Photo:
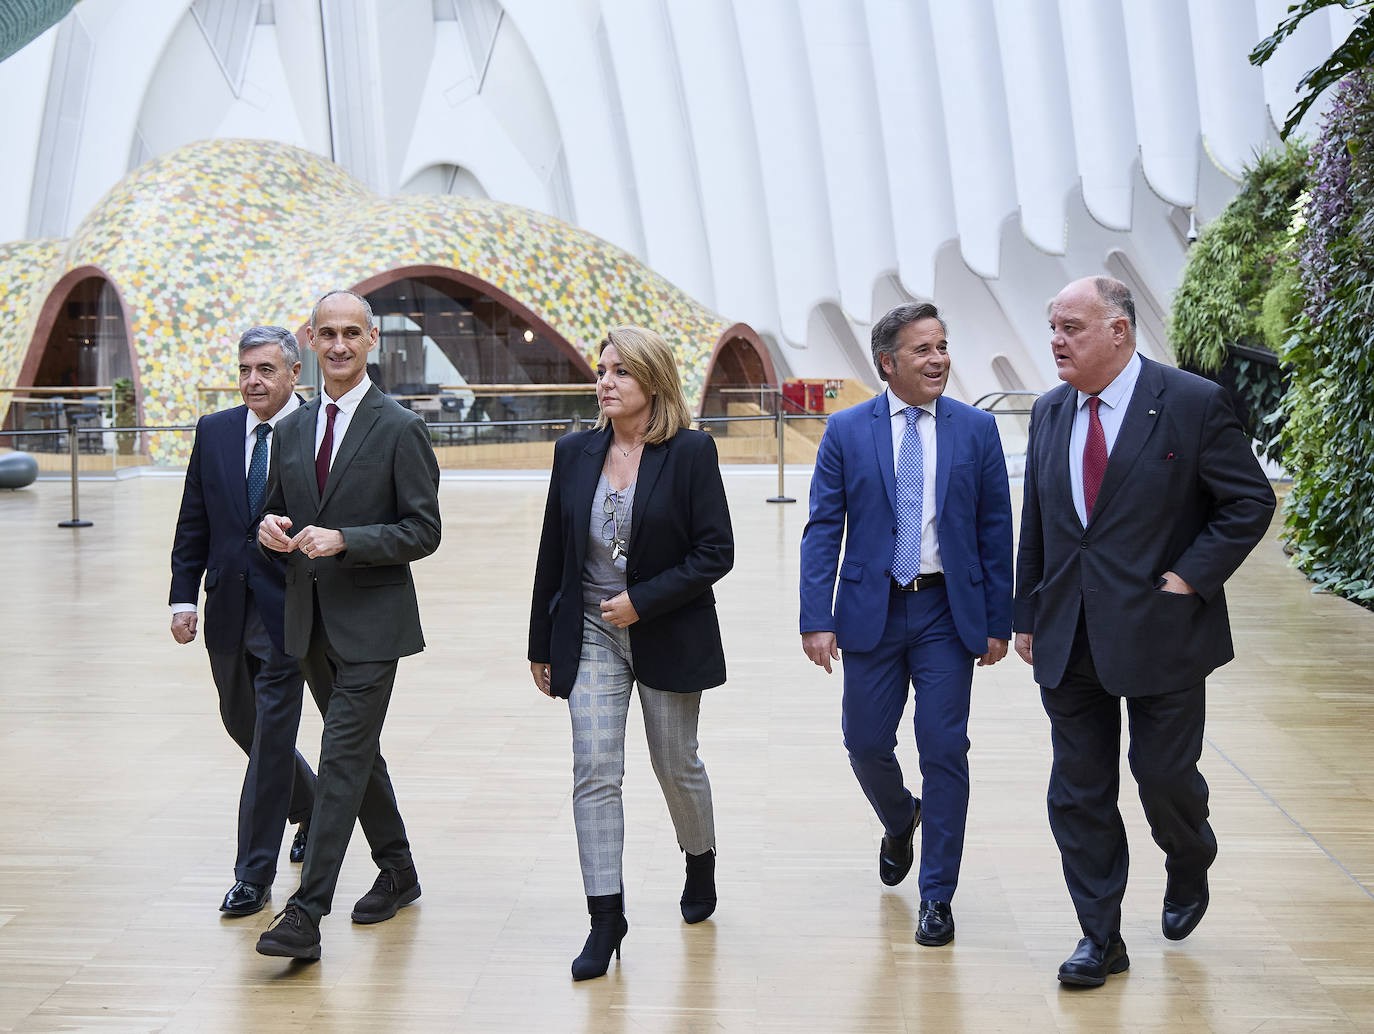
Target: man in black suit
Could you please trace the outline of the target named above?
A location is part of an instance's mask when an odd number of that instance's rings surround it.
[[[198,421],[171,557],[171,632],[177,643],[190,643],[198,631],[197,603],[203,574],[206,592],[205,640],[225,728],[249,758],[240,798],[235,883],[225,897],[220,910],[234,917],[260,912],[270,896],[285,821],[301,824],[291,849],[291,861],[303,860],[309,818],[314,802],[315,775],[295,745],[302,704],[302,674],[298,663],[285,653],[283,634],[283,581],[281,569],[255,549],[254,534],[268,473],[270,440],[276,424],[302,404],[294,390],[301,367],[296,339],[289,329],[255,325],[239,341],[239,389],[245,404],[209,415]]]
[[[1174,941],[1192,933],[1209,904],[1207,873],[1218,848],[1208,817],[1208,787],[1198,768],[1203,738],[1206,676],[1233,656],[1223,585],[1264,535],[1275,507],[1274,495],[1222,388],[1205,379],[1144,359],[1135,352],[1135,308],[1127,286],[1105,276],[1069,283],[1050,306],[1051,344],[1062,385],[1042,396],[1033,407],[1028,445],[1014,615],[1015,650],[1033,669],[1052,728],[1053,762],[1048,795],[1049,818],[1084,937],[1057,975],[1067,985],[1098,986],[1130,965],[1119,927],[1127,873],[1127,843],[1119,808],[1120,698],[1126,698],[1131,740],[1129,759],[1152,835],[1166,854],[1167,883],[1162,914],[1163,934]]]
[[[380,872],[371,890],[356,903],[351,916],[356,923],[382,922],[420,896],[420,886],[379,741],[400,657],[420,652],[424,644],[409,563],[431,554],[439,546],[438,467],[423,420],[377,390],[366,376],[367,355],[378,344],[379,332],[367,300],[351,291],[330,291],[317,302],[306,334],[322,370],[323,391],[282,423],[273,446],[273,465],[257,541],[264,549],[286,558],[285,644],[288,653],[300,659],[324,719],[316,801],[299,889],[256,945],[261,954],[304,959],[320,958],[319,921],[328,913],[355,819],[360,821]]]

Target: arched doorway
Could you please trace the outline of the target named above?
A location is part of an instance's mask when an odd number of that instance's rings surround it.
[[[64,428],[70,420],[89,426],[137,425],[140,406],[138,375],[128,331],[128,322],[122,297],[103,271],[89,265],[69,272],[56,283],[40,311],[33,337],[16,384],[41,389],[84,389],[53,396],[33,392],[34,401],[11,407],[5,424],[13,428]],[[82,451],[103,452],[103,435],[82,435]],[[57,434],[50,439],[30,438],[37,448],[61,448]],[[132,447],[134,435],[122,435],[121,452]],[[115,414],[110,411],[111,387],[117,398]]]
[[[774,368],[766,347],[756,333],[745,324],[735,324],[721,335],[708,366],[701,405],[701,416],[706,417],[726,416],[743,408],[752,413],[770,409],[761,388],[779,388]]]
[[[542,441],[556,438],[573,418],[588,421],[596,419],[595,394],[567,387],[594,383],[594,371],[575,347],[525,307],[484,282],[458,271],[431,266],[395,270],[364,282],[356,289],[368,299],[379,324],[380,340],[370,373],[380,386],[434,423],[510,421],[548,421],[545,426],[491,428],[491,433],[444,436],[446,440]]]

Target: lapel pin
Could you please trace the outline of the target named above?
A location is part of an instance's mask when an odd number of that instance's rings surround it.
[[[1148,415],[1157,415],[1157,411],[1155,409],[1151,409],[1148,411]]]

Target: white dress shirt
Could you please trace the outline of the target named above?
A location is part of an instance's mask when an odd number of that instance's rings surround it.
[[[1133,353],[1126,365],[1113,381],[1096,396],[1100,399],[1098,414],[1103,430],[1109,458],[1125,417],[1126,408],[1133,395],[1142,365],[1138,353]],[[1089,520],[1084,499],[1082,465],[1090,418],[1087,402],[1092,396],[1079,391],[1076,400],[1076,409],[1069,444],[1068,461],[1074,504],[1081,523],[1085,526]]]
[[[256,428],[264,422],[249,408],[246,418],[246,428],[244,444],[244,475],[246,480],[250,465],[253,451],[256,444]],[[293,391],[284,406],[266,422],[273,431],[279,421],[297,409],[301,404],[297,395]],[[198,609],[196,603],[175,603],[171,605],[171,613],[194,612]],[[273,434],[269,433],[266,440],[269,447],[268,455],[269,473],[271,468],[271,457],[270,446]]]
[[[244,470],[246,479],[251,463],[252,454],[256,443],[256,429],[263,421],[250,409],[247,415],[245,443],[245,463]],[[293,392],[280,410],[270,418],[266,422],[273,431],[281,419],[298,409],[301,403],[297,395]],[[273,433],[269,433],[266,440],[269,447],[268,459],[270,473],[271,456],[270,447]]]
[[[321,404],[317,413],[317,417],[314,453],[317,457],[324,438],[327,422],[327,405],[332,402],[340,409],[335,417],[330,460],[331,469],[353,414],[372,385],[370,378],[364,376],[360,383],[349,390],[340,399],[331,399],[326,389],[321,388]]]
[[[922,478],[923,488],[920,575],[943,571],[938,541],[936,516],[936,401],[917,407],[923,415],[917,418],[917,429],[922,441],[923,469]],[[906,411],[910,407],[888,388],[886,392],[889,407],[892,435],[894,476],[898,468],[898,459],[907,424]]]

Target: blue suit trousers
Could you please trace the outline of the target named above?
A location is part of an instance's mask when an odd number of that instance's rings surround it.
[[[922,779],[922,824],[919,884],[922,900],[951,901],[957,884],[964,839],[969,791],[967,728],[974,657],[959,638],[943,586],[912,593],[894,589],[890,595],[885,629],[877,646],[869,652],[844,651],[843,733],[851,764],[860,785],[889,836],[904,833],[914,817],[916,801],[906,786],[895,752],[897,733],[910,685],[914,691],[914,728]]]

